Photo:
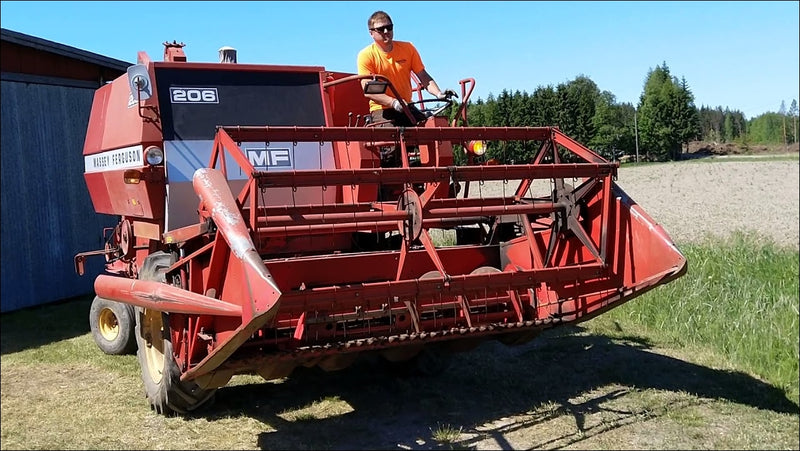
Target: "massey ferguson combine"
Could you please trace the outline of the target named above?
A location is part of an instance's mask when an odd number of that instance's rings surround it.
[[[159,414],[185,413],[202,406],[236,374],[257,374],[268,380],[286,377],[299,366],[338,370],[367,355],[422,368],[451,352],[467,350],[485,340],[496,339],[508,344],[525,343],[547,328],[584,321],[686,273],[687,262],[664,230],[614,183],[618,167],[553,127],[468,127],[467,106],[475,80],[461,80],[461,102],[424,99],[418,86],[416,103],[429,117],[415,128],[385,127],[363,120],[370,115],[360,80],[367,78],[370,92],[395,91],[382,76],[359,76],[313,67],[187,62],[181,44],[165,43],[164,61],[154,62],[142,51],[128,73],[96,91],[84,147],[85,178],[96,212],[120,217],[116,227],[105,231],[105,248],[76,255],[76,270],[81,274],[88,255],[105,256],[107,273],[97,277],[90,321],[97,344],[109,355],[137,351],[148,402]],[[532,160],[515,164],[486,164],[486,148],[498,157],[512,141],[531,149]],[[402,167],[380,168],[379,148],[396,145],[402,153]],[[456,108],[452,122],[441,113],[447,107]],[[456,165],[456,153],[465,154],[466,164]]]

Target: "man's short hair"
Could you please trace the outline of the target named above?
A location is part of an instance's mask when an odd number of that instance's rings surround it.
[[[392,22],[391,17],[385,12],[380,10],[375,12],[369,17],[368,22],[368,28],[373,28],[373,25],[378,21],[382,19],[387,19],[391,24]]]

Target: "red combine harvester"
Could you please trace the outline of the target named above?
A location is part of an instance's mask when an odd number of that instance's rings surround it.
[[[553,127],[467,127],[467,105],[475,80],[461,80],[461,102],[424,99],[417,85],[417,103],[429,118],[414,128],[383,127],[361,120],[369,115],[359,76],[312,67],[187,62],[181,43],[165,43],[164,61],[154,62],[142,51],[127,73],[96,91],[84,148],[85,178],[96,212],[119,216],[118,226],[105,231],[105,248],[75,256],[76,270],[82,274],[86,256],[104,255],[108,274],[97,276],[90,321],[97,345],[109,355],[137,351],[148,401],[158,413],[185,413],[202,406],[236,374],[257,374],[268,380],[286,377],[299,366],[338,370],[367,354],[410,365],[471,348],[490,338],[510,344],[525,343],[547,328],[584,321],[686,273],[687,262],[664,230],[614,183],[619,163],[610,162]],[[535,156],[525,164],[485,164],[487,146],[498,156],[512,142],[520,143]],[[402,167],[380,168],[379,148],[396,145],[402,153]],[[368,90],[395,90],[380,76],[369,76]],[[452,122],[441,114],[448,105],[457,108]],[[466,164],[455,165],[454,153],[466,154]]]

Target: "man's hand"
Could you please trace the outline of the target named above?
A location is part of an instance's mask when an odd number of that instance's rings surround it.
[[[458,96],[455,91],[454,91],[450,89],[446,89],[446,90],[442,92],[436,97],[440,100],[445,100],[454,97],[458,98]]]
[[[399,112],[403,112],[404,111],[403,106],[399,100],[398,99],[394,99],[392,103],[392,108],[395,110]]]

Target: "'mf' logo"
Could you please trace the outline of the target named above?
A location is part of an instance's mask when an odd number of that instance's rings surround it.
[[[293,167],[293,163],[291,157],[290,149],[286,148],[248,148],[246,151],[248,160],[256,170],[266,170],[270,168],[280,167],[281,168],[289,168]]]

